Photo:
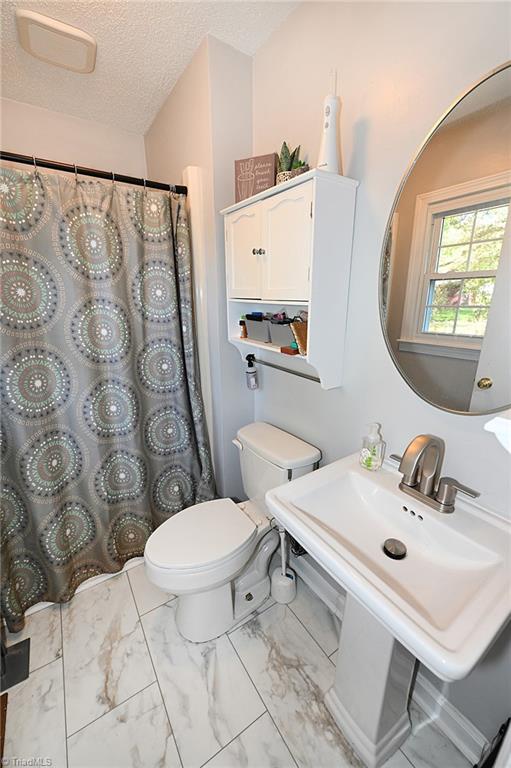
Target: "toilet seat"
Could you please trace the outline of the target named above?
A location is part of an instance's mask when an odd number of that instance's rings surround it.
[[[144,556],[155,567],[166,571],[193,572],[208,570],[223,562],[236,558],[237,554],[252,544],[257,535],[257,528],[253,521],[230,499],[219,499],[201,503],[181,511],[162,524],[147,540]]]
[[[202,503],[186,509],[173,516],[153,532],[146,543],[144,554],[146,571],[153,584],[172,594],[183,595],[216,588],[231,581],[247,563],[256,545],[259,527],[230,499],[220,499]]]

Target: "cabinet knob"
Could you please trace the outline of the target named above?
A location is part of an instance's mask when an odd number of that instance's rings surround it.
[[[477,387],[482,390],[490,389],[492,387],[493,383],[492,379],[488,377],[482,377],[477,383]]]
[[[258,253],[258,250],[255,248],[252,249],[252,254],[255,255],[259,254]]]

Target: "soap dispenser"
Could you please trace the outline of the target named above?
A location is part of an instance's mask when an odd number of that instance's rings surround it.
[[[247,365],[246,374],[246,382],[248,389],[253,390],[257,389],[258,387],[257,371],[255,365],[255,357],[252,353],[246,356]]]
[[[373,471],[378,470],[382,465],[384,457],[386,444],[383,440],[380,430],[381,426],[379,423],[371,423],[368,434],[363,439],[362,448],[360,452],[360,465],[366,469]]]

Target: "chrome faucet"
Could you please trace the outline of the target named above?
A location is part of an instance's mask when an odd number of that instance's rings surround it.
[[[399,471],[403,473],[403,478],[399,485],[400,489],[406,493],[441,512],[453,512],[455,507],[455,499],[457,490],[473,498],[477,498],[480,494],[476,491],[463,485],[453,478],[440,476],[445,452],[445,442],[440,438],[433,435],[424,434],[416,437],[410,442],[402,456],[390,455],[392,459],[399,461]]]

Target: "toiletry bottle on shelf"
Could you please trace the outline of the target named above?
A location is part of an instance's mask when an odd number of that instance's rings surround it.
[[[380,430],[380,423],[371,423],[368,435],[363,438],[363,444],[360,453],[360,462],[361,466],[369,470],[374,471],[378,470],[382,465],[384,457],[386,444],[383,440]]]
[[[257,389],[258,387],[257,372],[255,366],[255,360],[254,355],[251,354],[246,357],[247,361],[246,380],[248,389],[253,390]]]

